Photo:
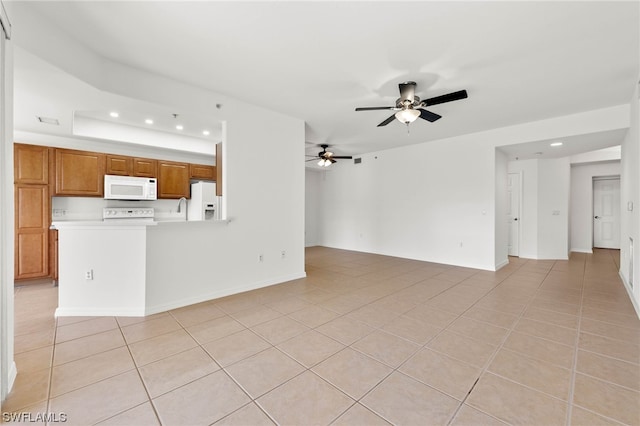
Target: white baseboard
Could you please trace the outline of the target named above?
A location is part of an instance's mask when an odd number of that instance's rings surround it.
[[[508,258],[497,264],[496,265],[494,271],[497,271],[502,268],[509,264],[509,260]]]
[[[621,271],[619,271],[619,275],[627,292],[638,317],[640,320],[640,307],[637,300],[635,298],[633,293],[632,288]]]
[[[219,290],[213,292],[174,301],[164,304],[146,307],[144,315],[149,315],[174,309],[219,298],[253,290],[306,277],[306,272],[303,271],[302,273],[292,274],[271,279]]]
[[[593,250],[591,248],[587,249],[575,248],[573,248],[569,251],[571,252],[582,253],[593,254]]]
[[[306,272],[304,272],[279,277],[271,279],[223,289],[208,293],[177,300],[158,305],[123,309],[118,307],[108,308],[103,307],[57,308],[55,312],[55,317],[66,316],[117,316],[140,317],[175,309],[194,304],[261,288],[306,277]]]
[[[134,317],[144,316],[145,314],[144,308],[131,308],[125,309],[117,307],[108,308],[102,307],[93,307],[71,308],[58,307],[55,312],[55,317],[80,316],[111,316]]]

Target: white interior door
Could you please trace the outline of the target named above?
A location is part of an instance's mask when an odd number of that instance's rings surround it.
[[[520,173],[508,173],[507,193],[508,217],[509,229],[508,252],[508,256],[519,256],[519,246],[520,202]]]
[[[593,246],[597,248],[601,248],[620,249],[620,177],[608,179],[594,179],[593,184],[593,233],[594,237]]]

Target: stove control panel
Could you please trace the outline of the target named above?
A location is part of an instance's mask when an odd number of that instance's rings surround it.
[[[109,207],[103,209],[103,220],[114,219],[138,219],[153,220],[154,216],[154,208],[150,207],[138,207],[134,208],[118,207]]]

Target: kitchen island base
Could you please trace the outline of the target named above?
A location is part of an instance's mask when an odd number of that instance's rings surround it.
[[[193,304],[305,277],[303,268],[293,273],[279,274],[284,263],[291,260],[273,256],[274,262],[265,262],[255,268],[242,267],[228,260],[242,258],[242,252],[233,253],[234,250],[242,250],[242,246],[230,242],[236,239],[226,221],[205,221],[201,222],[158,222],[106,224],[102,222],[55,222],[53,226],[59,231],[59,302],[55,316],[145,316]]]

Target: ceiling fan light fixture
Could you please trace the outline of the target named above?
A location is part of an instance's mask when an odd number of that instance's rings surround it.
[[[401,122],[407,124],[414,122],[420,115],[420,111],[413,109],[404,109],[400,111],[398,111],[395,115],[395,117]]]

